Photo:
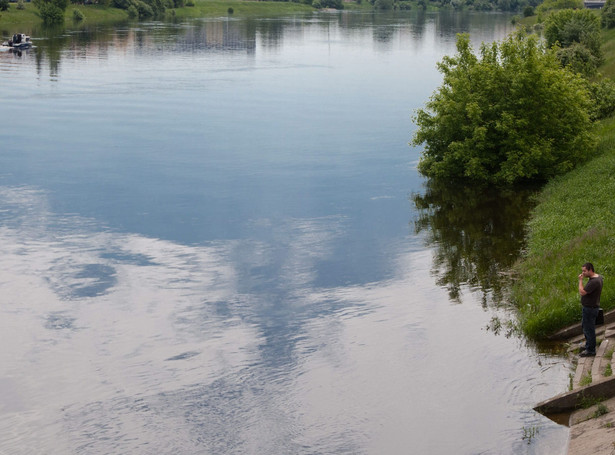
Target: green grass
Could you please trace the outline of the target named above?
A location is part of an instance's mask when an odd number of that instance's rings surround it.
[[[529,427],[529,428],[524,426],[522,429],[523,433],[522,440],[527,440],[527,444],[531,444],[532,440],[536,438],[539,432],[539,427],[535,426]]]
[[[615,28],[608,30],[603,30],[603,40],[604,42],[601,49],[603,50],[605,57],[605,63],[601,66],[600,71],[602,75],[606,77],[615,78]]]
[[[602,403],[598,405],[597,408],[591,417],[593,418],[597,418],[601,416],[609,413],[609,409]]]
[[[579,400],[577,404],[577,408],[580,409],[588,409],[593,406],[598,405],[604,401],[606,399],[603,397],[588,397],[586,396],[582,393],[579,398]]]
[[[25,10],[18,10],[15,3],[11,3],[8,11],[0,13],[0,30],[6,34],[20,32],[31,33],[33,28],[39,26],[42,22],[35,5],[30,2],[25,4]],[[111,23],[125,21],[128,17],[127,12],[125,10],[97,5],[69,5],[66,10],[64,15],[65,19],[65,24],[73,24],[73,16],[75,8],[79,10],[85,15],[84,23]]]
[[[304,4],[289,2],[226,0],[194,0],[195,6],[179,8],[172,10],[167,10],[166,15],[170,16],[173,10],[176,18],[218,17],[228,15],[229,8],[233,8],[233,16],[262,16],[289,15],[303,13],[308,13],[316,11],[313,7]],[[15,3],[11,3],[8,11],[0,13],[0,30],[9,33],[24,30],[29,33],[33,28],[41,24],[41,20],[38,14],[38,9],[31,3],[26,3],[25,10],[18,10]],[[127,11],[120,9],[98,5],[69,5],[65,13],[65,25],[73,24],[73,9],[78,9],[84,13],[86,23],[122,22],[128,19]],[[365,5],[352,3],[345,4],[346,9],[373,9],[367,1]]]
[[[31,3],[26,3],[24,11],[16,9],[17,3],[10,3],[8,11],[0,12],[0,28],[3,29],[11,28],[8,33],[22,32],[22,30],[26,30],[29,32],[32,26],[33,25],[42,22],[38,14],[38,9]]]
[[[598,273],[603,275],[605,282],[601,298],[601,306],[607,310],[615,307],[615,285],[610,284],[615,274],[615,117],[596,125],[599,142],[593,159],[580,165],[577,169],[550,182],[538,196],[538,202],[528,226],[528,242],[524,258],[515,266],[520,278],[513,287],[512,295],[518,309],[522,330],[532,338],[542,338],[569,324],[580,321],[581,311],[577,277],[584,262],[592,262]]]
[[[592,383],[592,377],[591,373],[587,373],[587,374],[583,376],[579,382],[579,384],[581,387],[589,385]]]

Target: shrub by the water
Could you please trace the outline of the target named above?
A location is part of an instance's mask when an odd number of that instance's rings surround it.
[[[457,178],[491,184],[510,184],[526,181],[543,181],[571,170],[581,161],[591,154],[593,142],[590,115],[590,99],[584,79],[580,76],[562,68],[554,54],[545,50],[536,36],[515,34],[500,43],[482,44],[478,58],[472,51],[468,35],[459,35],[457,42],[457,53],[454,57],[446,56],[438,66],[444,77],[443,85],[432,95],[425,108],[418,110],[414,118],[418,128],[413,138],[412,145],[425,145],[418,168],[424,176],[436,178]]]
[[[85,18],[85,16],[81,10],[77,9],[76,8],[73,12],[73,20],[77,22],[83,21]]]
[[[137,11],[137,15],[140,19],[157,16],[161,15],[166,10],[166,6],[163,0],[113,0],[113,5],[117,8],[124,9],[128,11],[130,17],[133,15],[135,10]],[[131,11],[128,10],[132,7],[135,8]]]
[[[602,26],[607,28],[611,28],[615,27],[615,0],[607,0],[604,6],[601,11],[601,22]]]
[[[60,24],[64,22],[64,11],[55,5],[51,3],[43,3],[38,7],[40,15],[44,23],[49,24]]]
[[[566,67],[572,71],[578,73],[587,78],[597,75],[597,69],[600,64],[600,59],[593,54],[590,49],[583,44],[575,42],[571,45],[563,48],[556,47],[555,53],[562,66]]]
[[[375,8],[381,10],[389,10],[393,9],[393,0],[375,0],[374,5]]]
[[[550,14],[545,21],[544,34],[548,47],[551,47],[557,43],[561,48],[569,47],[575,43],[579,43],[587,47],[590,51],[597,59],[601,59],[601,29],[600,18],[590,10],[584,9],[577,10],[569,9],[565,9]]]
[[[604,119],[615,114],[615,82],[611,79],[603,79],[597,82],[589,84],[590,95],[592,100],[592,109],[591,114],[593,119],[596,120]]]

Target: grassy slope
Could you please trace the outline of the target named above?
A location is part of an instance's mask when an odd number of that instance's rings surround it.
[[[520,322],[525,333],[532,337],[541,338],[569,324],[579,321],[581,316],[577,277],[584,262],[593,262],[597,272],[604,276],[605,282],[600,305],[606,309],[615,308],[615,118],[610,118],[596,126],[599,142],[594,159],[582,164],[574,171],[550,182],[541,193],[528,230],[528,242],[525,259],[518,264],[517,269],[520,278],[513,289],[513,299],[519,308]],[[604,77],[615,77],[615,29],[604,33],[605,64],[599,69]]]
[[[38,13],[38,9],[31,3],[25,3],[25,10],[17,10],[16,3],[11,3],[8,11],[0,13],[0,29],[9,33],[22,32],[24,31],[29,33],[33,27],[38,25],[42,22]],[[72,24],[73,13],[74,9],[80,9],[85,15],[87,21],[93,23],[116,22],[122,21],[128,18],[126,11],[115,8],[108,8],[98,5],[69,5],[65,13],[65,24]]]

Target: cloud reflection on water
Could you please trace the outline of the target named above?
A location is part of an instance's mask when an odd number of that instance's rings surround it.
[[[284,381],[295,344],[301,340],[300,317],[324,311],[321,306],[312,312],[308,307],[321,304],[306,291],[314,277],[313,260],[330,255],[329,242],[341,233],[340,219],[333,217],[312,220],[290,219],[286,225],[275,227],[278,247],[255,241],[230,241],[195,247],[136,235],[102,230],[91,221],[73,215],[59,216],[51,212],[44,192],[28,187],[0,187],[0,206],[5,207],[0,235],[4,297],[2,325],[6,349],[2,351],[2,362],[21,402],[18,410],[3,409],[5,430],[27,416],[30,426],[0,449],[38,451],[57,443],[69,452],[75,449],[103,453],[143,450],[148,441],[161,441],[161,432],[172,447],[212,446],[252,443],[265,427],[284,426],[273,398],[279,391],[277,382]],[[172,433],[159,427],[158,418],[185,420],[172,426]],[[252,436],[228,437],[239,428]],[[277,279],[271,270],[259,273],[273,264],[279,269]],[[34,427],[44,428],[34,439],[30,433]],[[136,405],[141,399],[148,403],[145,409]],[[245,394],[255,397],[242,404]],[[41,387],[40,378],[45,377],[46,387]],[[281,429],[280,439],[288,437]]]
[[[314,287],[316,262],[327,258],[345,228],[344,218],[291,219],[272,227],[274,241],[234,240],[201,245],[189,245],[107,230],[84,218],[52,213],[44,192],[27,187],[1,187],[0,192],[1,220],[0,235],[2,288],[0,361],[4,367],[0,384],[14,398],[0,402],[0,433],[10,435],[0,443],[0,453],[24,454],[45,452],[102,454],[115,453],[404,453],[408,447],[444,454],[461,447],[460,453],[473,453],[478,448],[464,434],[496,422],[498,428],[518,429],[519,414],[506,411],[509,406],[529,407],[516,385],[535,382],[540,373],[524,351],[512,352],[505,337],[493,338],[479,328],[488,318],[477,305],[447,306],[446,290],[421,285],[428,279],[431,253],[401,251],[394,257],[396,276],[380,282],[324,288]],[[501,352],[521,372],[514,377],[503,377]],[[481,436],[479,447],[496,447],[503,435]],[[489,353],[466,348],[490,341]],[[450,439],[440,440],[441,428],[448,428]],[[546,374],[566,378],[555,367]],[[449,339],[453,329],[464,345]],[[550,380],[535,386],[538,391],[550,386]],[[455,375],[442,374],[442,368],[455,369]],[[458,425],[470,416],[472,423]]]

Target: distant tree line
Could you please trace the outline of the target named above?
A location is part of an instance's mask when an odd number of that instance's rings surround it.
[[[533,15],[534,8],[540,4],[542,0],[420,0],[416,1],[402,0],[356,0],[357,3],[368,2],[378,10],[409,10],[415,7],[426,10],[429,6],[441,9],[467,10],[488,11],[524,11],[525,8],[529,8]],[[314,6],[316,8],[326,8],[343,9],[343,0],[289,0]],[[583,1],[581,0],[558,0],[561,1]],[[288,0],[273,0],[276,1],[290,1]]]
[[[429,0],[429,4],[434,4],[440,7],[448,7],[458,10],[465,9],[481,11],[522,11],[527,7],[534,8],[540,4],[540,0],[434,0]]]

